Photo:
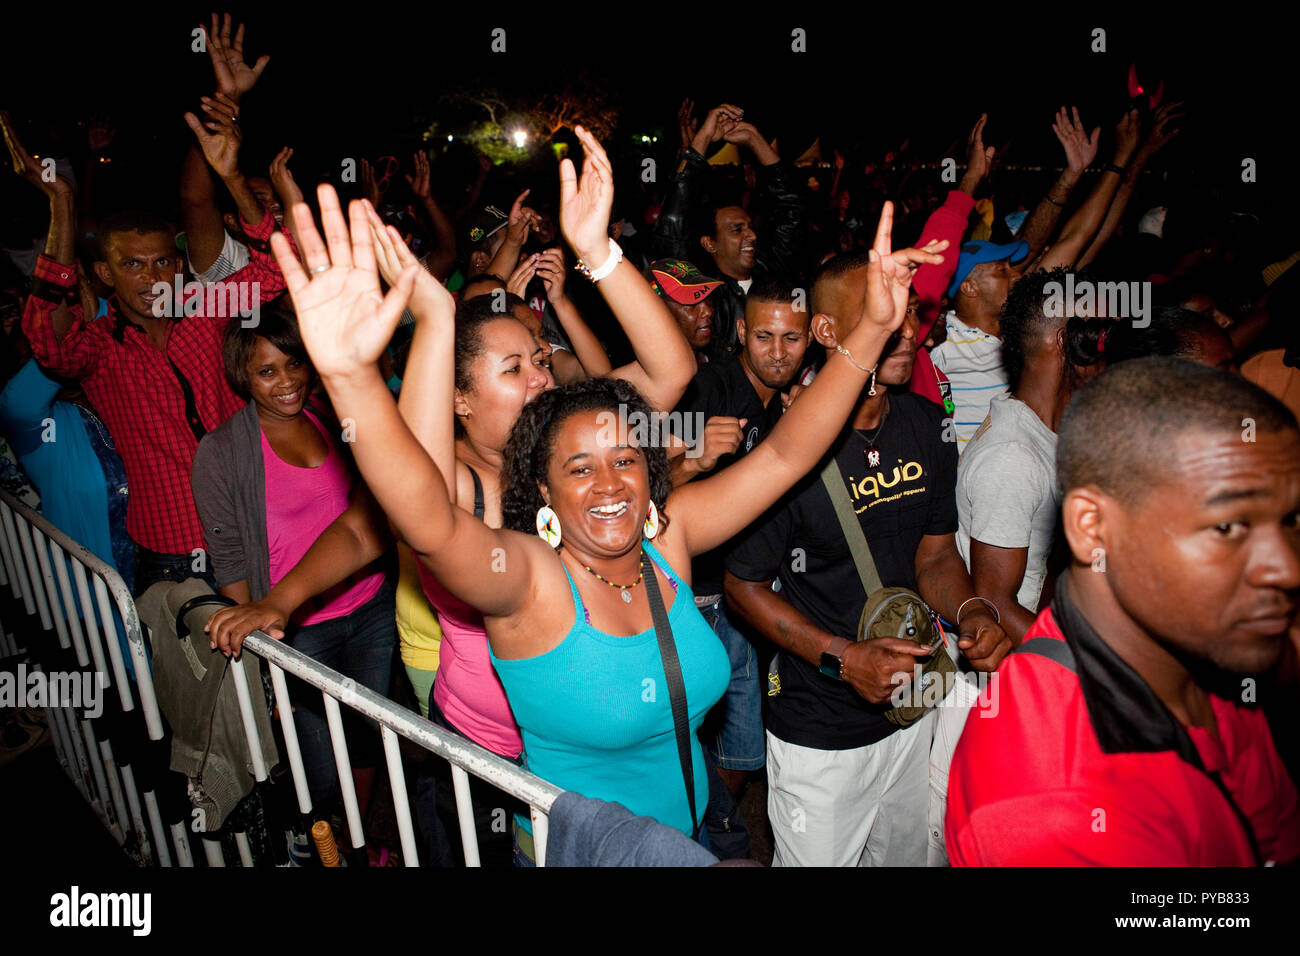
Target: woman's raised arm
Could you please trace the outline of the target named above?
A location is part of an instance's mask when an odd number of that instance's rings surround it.
[[[676,405],[697,369],[694,353],[664,303],[626,258],[596,284],[632,346],[637,361],[610,371],[609,375],[632,383],[653,408],[670,412]],[[561,160],[560,226],[563,234],[579,257],[594,269],[599,269],[611,255],[608,227],[613,200],[613,173],[608,157],[596,138],[579,126],[574,130],[586,153],[580,183],[571,160]]]
[[[490,615],[509,615],[527,603],[532,586],[532,552],[528,537],[492,529],[452,505],[442,473],[403,420],[376,364],[393,332],[415,285],[416,267],[405,266],[387,295],[381,294],[367,205],[358,199],[350,205],[351,235],[332,187],[324,183],[318,189],[325,243],[318,234],[309,209],[303,203],[293,207],[309,277],[281,233],[272,236],[272,247],[285,276],[298,317],[303,341],[351,441],[353,454],[368,487],[397,530],[453,594]]]

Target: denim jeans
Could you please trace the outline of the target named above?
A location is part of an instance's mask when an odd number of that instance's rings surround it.
[[[372,600],[346,616],[300,628],[286,637],[286,644],[382,696],[388,694],[397,639],[393,583],[387,580]],[[313,805],[318,810],[340,798],[339,781],[321,691],[287,674],[295,724]],[[345,707],[341,710],[352,768],[375,767],[381,749],[377,724]]]
[[[135,568],[133,594],[138,598],[153,584],[159,581],[179,582],[194,577],[202,578],[216,591],[215,581],[205,559],[202,571],[195,571],[193,567],[196,557],[190,554],[167,554],[153,551],[135,544]]]
[[[463,864],[464,858],[450,764],[441,757],[432,757],[421,764],[416,783],[416,816],[423,840],[424,864],[433,867],[456,867]],[[485,868],[532,864],[521,862],[514,834],[516,814],[529,815],[528,807],[517,798],[470,774],[470,796],[481,865]],[[428,702],[429,712],[428,719],[437,726],[463,737],[463,733],[448,720],[434,701],[431,688]],[[522,765],[522,758],[513,758],[513,762]]]

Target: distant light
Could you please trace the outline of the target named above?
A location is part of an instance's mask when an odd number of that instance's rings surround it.
[[[657,143],[658,139],[657,135],[656,137],[652,137],[652,142],[653,142]]]
[[[454,136],[452,134],[448,134],[447,139],[448,142],[452,142],[454,140]]]
[[[652,142],[651,141],[650,137],[646,135],[641,135],[641,142],[646,143]]]
[[[516,147],[522,149],[526,145],[527,139],[527,133],[522,130],[516,130],[511,134],[513,138]]]

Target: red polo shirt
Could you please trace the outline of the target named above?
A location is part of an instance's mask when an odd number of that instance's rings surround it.
[[[1172,714],[1140,693],[1146,685],[1106,647],[1094,656],[1087,701],[1080,675],[1045,657],[1022,652],[1008,657],[971,712],[951,764],[946,819],[946,843],[952,865],[1207,865],[1255,865],[1257,859],[1242,818],[1248,820],[1262,861],[1288,862],[1300,858],[1300,805],[1295,788],[1277,754],[1263,713],[1211,695],[1219,739],[1198,728],[1184,728],[1205,768],[1201,770],[1174,749],[1117,751],[1114,743],[1103,749],[1094,720],[1107,740],[1166,732],[1177,732]],[[1051,609],[1043,611],[1025,637],[1065,640]],[[1233,800],[1231,804],[1211,775],[1215,771]],[[1113,687],[1105,687],[1107,669],[1116,677]]]

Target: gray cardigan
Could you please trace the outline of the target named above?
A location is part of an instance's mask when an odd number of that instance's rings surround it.
[[[247,578],[252,601],[262,600],[269,592],[269,547],[267,539],[265,469],[256,403],[250,403],[200,441],[193,460],[192,488],[208,551],[207,555],[218,589]]]

